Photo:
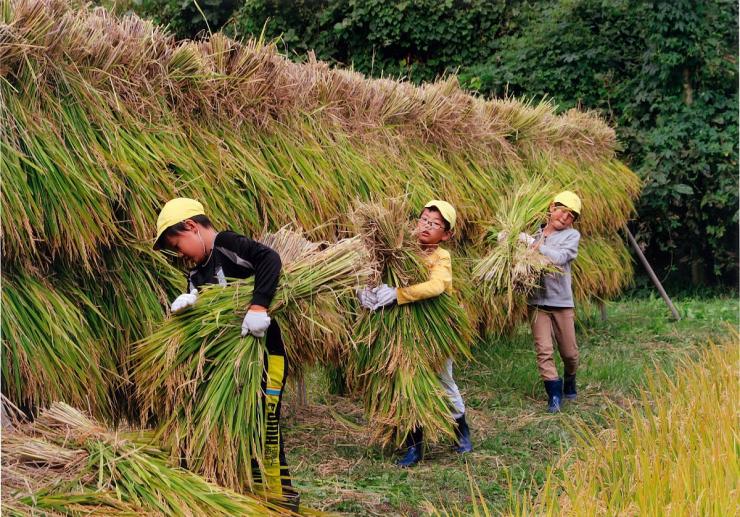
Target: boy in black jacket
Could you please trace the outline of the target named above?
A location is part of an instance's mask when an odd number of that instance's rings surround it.
[[[288,364],[279,327],[269,316],[268,309],[277,288],[281,267],[281,261],[278,253],[263,244],[231,231],[217,232],[205,214],[203,205],[195,200],[187,198],[177,198],[166,203],[159,214],[154,249],[169,249],[194,262],[195,266],[188,274],[187,293],[178,296],[172,303],[171,312],[176,312],[197,302],[197,288],[209,284],[225,285],[228,278],[242,279],[254,275],[255,280],[252,300],[242,324],[242,336],[249,334],[259,337],[266,336],[267,368],[263,375],[262,386],[265,399],[266,425],[264,468],[269,491],[280,496],[287,506],[295,510],[298,506],[298,494],[293,491],[285,457],[283,441],[280,429],[280,412],[283,387],[287,378]]]

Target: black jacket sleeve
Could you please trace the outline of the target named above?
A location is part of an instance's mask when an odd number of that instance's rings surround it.
[[[277,288],[282,265],[279,254],[271,248],[251,239],[233,232],[220,232],[217,236],[215,245],[234,252],[241,260],[247,263],[242,266],[253,268],[255,277],[252,304],[269,307]]]

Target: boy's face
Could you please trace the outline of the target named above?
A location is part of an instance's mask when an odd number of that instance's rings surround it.
[[[172,236],[167,236],[165,240],[167,249],[175,252],[184,258],[192,260],[196,263],[200,263],[206,258],[205,245],[202,238],[197,224],[190,220],[185,220],[186,230]]]
[[[420,243],[424,245],[434,245],[440,242],[447,241],[450,237],[450,232],[445,229],[446,222],[439,212],[425,208],[417,222],[417,237]]]
[[[550,204],[550,223],[553,228],[558,231],[568,228],[573,224],[575,218],[572,212],[568,208],[561,206],[557,206],[554,204]]]

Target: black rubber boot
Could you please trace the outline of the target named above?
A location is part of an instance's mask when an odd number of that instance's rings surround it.
[[[300,494],[294,491],[290,491],[283,494],[282,499],[278,504],[294,513],[299,513],[300,507]]]
[[[408,435],[405,442],[406,451],[403,457],[397,461],[396,465],[402,468],[407,468],[417,464],[417,463],[423,459],[423,428],[418,428]]]
[[[576,375],[575,374],[571,375],[565,375],[564,379],[563,392],[563,398],[570,400],[574,400],[577,398],[576,381]]]
[[[465,418],[464,413],[462,416],[456,419],[456,432],[458,443],[454,450],[460,454],[465,453],[472,452],[473,448],[470,436],[470,431]]]
[[[548,405],[547,412],[554,413],[560,412],[560,408],[563,394],[563,382],[561,378],[554,380],[544,381],[545,388],[548,395]]]

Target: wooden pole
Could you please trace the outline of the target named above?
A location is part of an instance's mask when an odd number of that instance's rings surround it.
[[[681,318],[676,308],[657,277],[654,272],[643,253],[634,237],[626,225],[623,228],[631,245],[658,291],[672,313],[673,317],[676,321],[680,320]]]
[[[598,303],[599,308],[602,322],[606,322],[608,318],[607,317],[607,313],[605,303],[603,300],[599,300]]]
[[[301,408],[305,408],[307,405],[307,393],[304,376],[302,375],[297,384],[298,406]]]

